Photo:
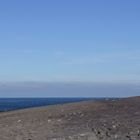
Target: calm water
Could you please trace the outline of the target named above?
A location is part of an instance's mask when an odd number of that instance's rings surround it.
[[[0,98],[0,109],[1,113],[3,111],[9,111],[14,110],[27,108],[34,107],[44,106],[53,105],[60,104],[69,103],[81,101],[92,100],[102,100],[106,98]]]

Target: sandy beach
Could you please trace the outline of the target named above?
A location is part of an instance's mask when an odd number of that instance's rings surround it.
[[[43,107],[27,109],[15,111],[7,112],[0,113],[0,140],[139,140],[140,138],[140,97],[136,97],[132,98],[122,99],[115,101],[116,100],[106,101],[87,101],[76,103]]]

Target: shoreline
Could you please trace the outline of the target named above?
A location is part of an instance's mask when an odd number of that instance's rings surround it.
[[[110,97],[105,97],[107,98],[103,97],[101,98],[97,97],[93,97],[89,98],[91,97],[81,98],[80,97],[74,98],[75,97],[72,98],[0,98],[0,104],[1,106],[0,113],[4,112],[15,111],[27,109],[37,108],[40,107],[44,107],[58,105],[63,105],[67,104],[76,103],[87,101],[100,101],[113,100],[117,100],[122,99],[124,98]],[[34,103],[39,102],[41,103],[37,105],[35,104],[33,105],[29,104],[33,102]],[[45,104],[39,101],[41,100],[39,99],[43,100],[42,99],[46,102]],[[21,102],[23,106],[18,107],[18,103],[19,105]],[[12,108],[9,106],[14,106],[12,105],[16,106]],[[6,103],[10,104],[7,107]],[[24,105],[23,103],[24,99],[25,101],[25,102]],[[27,105],[25,105],[26,103],[26,100],[27,102],[28,100]],[[62,101],[60,100],[64,99],[66,100]],[[1,103],[2,101],[2,105]],[[4,105],[3,103],[4,101]],[[49,102],[51,103],[48,103]]]

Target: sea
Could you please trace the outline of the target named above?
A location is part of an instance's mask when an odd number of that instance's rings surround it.
[[[77,102],[81,101],[96,100],[94,101],[99,100],[105,100],[108,98],[0,98],[0,112],[3,112],[15,110],[24,109],[28,108],[37,107],[52,105],[63,104]]]

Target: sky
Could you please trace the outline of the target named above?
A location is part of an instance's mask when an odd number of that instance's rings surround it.
[[[103,83],[111,83],[109,84],[116,83],[115,87],[123,87],[129,92],[129,83],[135,90],[131,93],[125,93],[126,96],[133,94],[137,96],[140,92],[140,88],[133,87],[133,84],[138,84],[140,80],[140,17],[139,19],[140,11],[140,0],[68,0],[26,0],[22,1],[16,0],[1,0],[0,3],[0,82],[2,83],[0,87],[0,93],[2,97],[7,96],[27,96],[30,94],[19,94],[23,89],[17,90],[18,85],[12,87],[18,91],[9,94],[12,83],[22,83],[22,87],[27,88],[23,85],[28,85],[28,82],[32,82],[32,84],[36,86],[41,83],[53,83],[55,89],[59,83],[63,84],[68,83],[75,84],[78,89],[79,86],[78,95],[75,89],[73,94],[80,97],[80,89],[85,82],[85,88],[88,83],[92,83],[92,86],[90,85],[93,89],[89,92],[88,96],[98,96],[99,91],[93,94],[94,88],[97,83],[101,83],[99,87],[103,87]],[[118,93],[106,94],[114,89],[108,88],[104,94],[102,90],[100,92],[101,96],[116,96]],[[70,92],[67,94],[63,92],[62,87],[58,94],[57,92],[52,96],[70,96]],[[53,91],[46,92],[44,89],[41,96],[51,96]],[[3,83],[8,85],[5,92],[3,89]],[[34,88],[29,96],[34,96]],[[66,91],[69,91],[74,88],[70,86]],[[86,96],[86,92],[82,94],[81,96]],[[80,86],[76,83],[79,82]]]

